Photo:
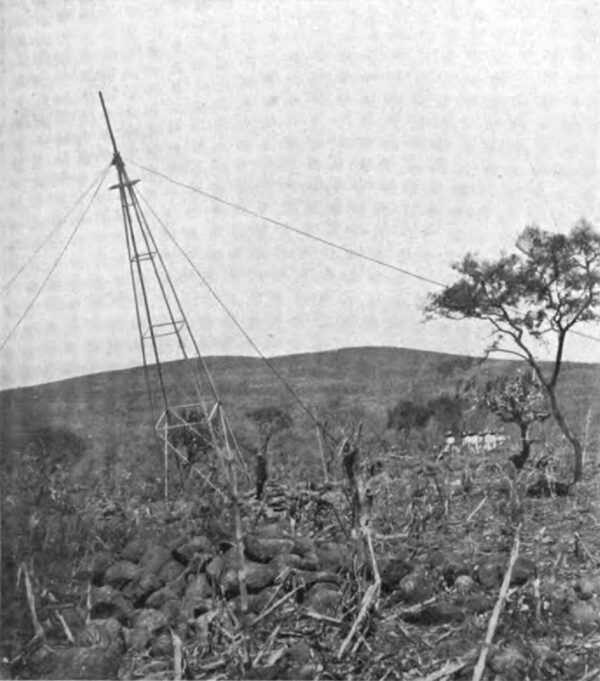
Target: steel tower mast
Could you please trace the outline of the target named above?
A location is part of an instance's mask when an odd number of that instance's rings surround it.
[[[228,424],[222,409],[219,394],[205,364],[183,308],[140,202],[135,187],[140,180],[130,178],[117,145],[102,93],[98,92],[113,150],[113,159],[118,181],[109,189],[118,191],[125,234],[138,331],[147,389],[154,418],[158,417],[155,428],[163,442],[164,496],[168,499],[168,452],[175,454],[178,462],[188,460],[186,450],[175,443],[171,433],[186,427],[203,437],[196,428],[201,422],[190,422],[185,416],[196,409],[203,413],[214,441],[215,428],[220,429],[225,440],[223,444],[229,449]],[[177,405],[171,398],[172,389],[166,380],[161,353],[161,345],[166,337],[174,338],[181,358],[187,360],[194,358],[192,380],[198,402]],[[153,379],[157,382],[161,405],[160,413],[154,403]],[[198,364],[204,375],[210,391],[205,400]],[[210,485],[210,480],[196,467],[196,472]]]

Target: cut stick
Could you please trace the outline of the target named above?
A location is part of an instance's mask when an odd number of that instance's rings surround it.
[[[171,629],[171,636],[173,645],[174,657],[174,681],[181,681],[183,677],[183,664],[182,641],[180,637]]]
[[[24,577],[26,596],[30,615],[34,629],[35,637],[44,637],[44,631],[38,619],[35,604],[35,599],[28,570],[25,563],[21,563],[19,571]]]
[[[473,681],[481,681],[485,668],[486,659],[491,645],[508,592],[514,566],[519,555],[520,540],[519,536],[521,525],[519,524],[515,532],[513,547],[511,553],[508,567],[505,574],[503,582],[500,589],[499,595],[490,619],[486,635],[472,678]]]

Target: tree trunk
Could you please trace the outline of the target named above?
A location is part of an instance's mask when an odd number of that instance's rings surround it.
[[[552,413],[561,431],[572,446],[574,458],[573,473],[573,484],[579,482],[582,476],[583,460],[583,449],[581,443],[575,434],[571,430],[567,424],[558,406],[554,390],[545,385],[548,395]]]
[[[521,439],[521,451],[517,454],[510,457],[517,470],[521,470],[523,468],[529,457],[531,448],[531,444],[528,438],[528,432],[529,424],[523,423],[519,423]]]

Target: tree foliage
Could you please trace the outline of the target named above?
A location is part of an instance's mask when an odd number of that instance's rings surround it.
[[[431,296],[426,309],[429,316],[441,316],[451,319],[480,319],[488,322],[493,328],[494,340],[488,351],[506,352],[518,356],[531,366],[547,396],[551,412],[574,451],[574,479],[579,481],[582,471],[582,449],[580,441],[565,420],[556,396],[556,387],[562,365],[565,343],[568,334],[576,324],[597,320],[600,316],[600,235],[589,222],[582,220],[567,234],[548,232],[536,226],[526,227],[516,242],[517,252],[491,260],[481,260],[469,253],[454,268],[460,275],[460,280]],[[547,374],[537,356],[539,342],[553,342],[553,360],[550,370]],[[502,344],[509,340],[510,348]]]

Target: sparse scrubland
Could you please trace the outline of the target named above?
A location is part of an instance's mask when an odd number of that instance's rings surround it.
[[[564,364],[557,391],[570,424],[581,440],[584,455],[582,480],[572,489],[570,445],[550,419],[532,423],[528,433],[531,451],[521,471],[510,460],[522,447],[520,428],[484,408],[474,388],[514,374],[520,362],[476,359],[388,348],[364,348],[279,358],[274,363],[335,440],[335,447],[258,360],[235,358],[208,360],[243,455],[237,465],[243,525],[243,562],[238,555],[232,507],[218,462],[202,451],[193,465],[213,474],[211,486],[190,469],[170,463],[170,502],[162,500],[162,454],[153,434],[141,368],[0,393],[2,412],[2,673],[19,678],[284,678],[472,679],[491,620],[493,636],[482,663],[485,679],[589,679],[600,666],[599,412],[597,401],[598,365]],[[483,451],[459,441],[448,447],[445,433],[450,431],[503,431],[509,439]],[[255,462],[260,451],[267,452],[268,476],[263,497],[256,500]],[[167,380],[175,383],[185,373],[183,364],[167,365]],[[279,419],[272,430],[265,419],[270,414]]]

